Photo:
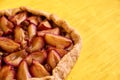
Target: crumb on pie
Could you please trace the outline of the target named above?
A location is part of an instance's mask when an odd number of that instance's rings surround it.
[[[80,37],[76,31],[70,27],[70,26],[66,21],[59,19],[59,18],[52,14],[47,13],[43,11],[32,10],[32,9],[24,7],[20,7],[20,8],[6,10],[0,11],[0,80],[64,80],[67,76],[74,65],[79,55],[80,50],[81,46],[81,41]]]

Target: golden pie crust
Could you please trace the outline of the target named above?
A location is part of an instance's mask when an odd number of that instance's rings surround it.
[[[19,7],[21,8],[17,8],[5,10],[0,11],[0,16],[4,15],[11,16],[12,16],[19,12],[26,11],[31,13],[35,15],[45,16],[48,20],[51,20],[56,24],[61,27],[69,34],[70,34],[71,37],[74,42],[74,46],[73,46],[72,50],[71,50],[62,58],[54,69],[53,68],[52,75],[50,76],[48,76],[40,78],[31,78],[28,80],[65,80],[65,79],[70,72],[79,56],[81,47],[81,39],[79,35],[79,33],[78,33],[64,20],[59,19],[56,15],[47,13],[47,12],[42,11],[38,10],[34,10],[27,7]]]

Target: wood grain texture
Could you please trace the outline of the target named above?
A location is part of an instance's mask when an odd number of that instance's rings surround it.
[[[80,34],[82,38],[82,50],[80,54],[80,56],[75,66],[71,72],[66,80],[120,80],[120,0],[48,0],[23,0],[0,0],[0,8],[1,10],[11,8],[22,6],[27,6],[31,7],[35,9],[39,9],[52,13],[54,13],[60,17],[68,21]]]

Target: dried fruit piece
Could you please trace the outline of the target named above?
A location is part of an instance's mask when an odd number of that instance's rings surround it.
[[[1,70],[0,71],[0,80],[14,80],[15,72],[12,66],[8,65],[7,66],[3,66]]]
[[[38,30],[45,30],[53,28],[52,27],[48,21],[46,20],[42,21],[38,26]]]
[[[71,45],[72,43],[72,41],[71,40],[59,35],[49,34],[45,34],[45,41],[49,44],[58,48],[65,48]]]
[[[30,55],[26,57],[26,60],[29,65],[31,65],[33,59],[34,60],[35,60],[39,62],[39,63],[43,63],[47,57],[47,54],[45,50],[42,51],[34,52],[30,54]]]
[[[57,48],[50,46],[48,47],[48,51],[53,50],[57,51],[57,53],[61,56],[59,57],[63,57],[67,52],[67,50],[61,48]]]
[[[31,76],[29,72],[28,67],[26,61],[22,61],[19,66],[18,69],[17,76],[17,80],[28,80]]]
[[[28,34],[30,41],[36,34],[36,26],[34,24],[30,24],[28,27]]]
[[[15,41],[20,43],[21,42],[23,41],[25,37],[24,30],[19,26],[17,26],[14,31],[14,33]]]
[[[13,20],[14,24],[19,25],[27,18],[27,13],[25,12],[20,13],[17,14],[12,18],[11,19],[12,22]]]
[[[38,24],[40,20],[40,18],[36,16],[32,16],[27,19],[30,23],[37,25],[38,25]]]
[[[4,37],[0,37],[0,47],[4,50],[8,52],[12,52],[16,50],[20,47],[20,45],[12,40]]]
[[[21,46],[24,48],[27,44],[27,42],[25,40],[25,35],[24,31],[20,26],[16,26],[15,30],[14,31],[14,37],[15,39],[14,40],[19,43],[21,43]]]
[[[54,49],[56,50],[61,57],[63,57],[66,53],[67,55],[67,51],[64,49],[58,48]]]
[[[4,61],[8,64],[15,66],[18,66],[21,61],[27,56],[27,54],[25,50],[21,50],[21,51],[14,52],[5,57],[4,56]]]
[[[21,42],[25,39],[25,37],[24,30],[19,26],[17,26],[14,31],[14,33],[15,41],[20,43]]]
[[[52,68],[53,70],[55,68],[57,64],[60,60],[60,56],[58,54],[55,50],[51,50],[48,55],[47,62]]]
[[[41,50],[44,46],[44,44],[45,46],[44,41],[42,37],[36,37],[34,38],[33,38],[32,42],[29,48],[28,49],[29,52],[32,52]]]
[[[50,75],[48,71],[45,69],[43,65],[42,65],[37,61],[33,60],[33,62],[30,68],[30,70],[33,76],[35,77],[39,77],[40,79],[40,77],[49,76]]]
[[[39,36],[43,36],[47,33],[49,33],[59,35],[60,31],[59,28],[55,27],[57,28],[46,30],[38,31],[37,34]]]
[[[8,22],[7,26],[8,24],[8,28],[13,29],[14,27],[13,23],[9,21]]]
[[[2,31],[6,34],[7,34],[11,32],[13,31],[8,27],[8,25],[9,27],[8,22],[10,23],[7,19],[6,17],[2,16],[0,19],[0,27]]]

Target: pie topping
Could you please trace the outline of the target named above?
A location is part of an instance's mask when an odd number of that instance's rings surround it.
[[[70,35],[62,28],[61,29],[59,25],[55,26],[52,25],[56,24],[52,22],[46,18],[45,17],[32,14],[26,11],[21,12],[17,13],[13,16],[9,16],[3,15],[0,17],[0,80],[26,80],[30,78],[39,78],[52,75],[52,71],[57,65],[64,55],[68,53],[72,48],[74,43],[73,42]]]

